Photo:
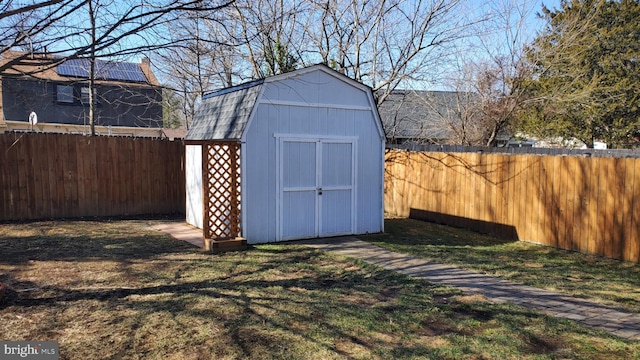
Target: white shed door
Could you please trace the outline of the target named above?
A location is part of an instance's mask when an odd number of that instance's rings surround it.
[[[281,138],[280,144],[279,165],[281,178],[279,196],[279,240],[295,239],[352,234],[355,221],[354,207],[355,199],[354,187],[355,179],[355,161],[354,140],[302,138],[304,139]]]

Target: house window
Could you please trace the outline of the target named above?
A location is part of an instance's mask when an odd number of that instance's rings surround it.
[[[80,90],[80,100],[81,104],[85,105],[89,105],[90,103],[90,101],[89,96],[90,92],[88,87],[81,87]],[[94,99],[96,93],[94,88]]]
[[[56,98],[58,103],[69,104],[73,104],[74,102],[74,90],[73,86],[61,85],[57,85],[56,88]]]
[[[85,86],[73,85],[67,85],[57,84],[56,87],[56,91],[55,100],[58,104],[67,105],[78,105],[89,106],[90,103],[89,98],[89,87]],[[96,105],[98,102],[96,95],[96,91],[94,88],[94,97],[96,100]]]

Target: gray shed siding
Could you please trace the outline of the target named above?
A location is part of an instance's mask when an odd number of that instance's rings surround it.
[[[384,147],[374,120],[375,108],[369,110],[370,103],[367,93],[321,71],[316,71],[280,81],[265,83],[263,92],[257,103],[243,139],[243,220],[244,236],[251,243],[273,242],[277,239],[276,228],[277,220],[276,199],[278,195],[275,134],[285,134],[311,136],[357,137],[356,196],[356,233],[375,233],[383,230],[382,182]]]
[[[203,206],[204,196],[203,192],[202,155],[202,145],[191,145],[187,144],[185,147],[185,169],[186,179],[185,183],[186,189],[186,199],[185,197],[186,209],[185,213],[187,223],[202,229],[203,227]]]

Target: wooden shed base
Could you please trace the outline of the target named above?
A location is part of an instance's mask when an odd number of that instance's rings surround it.
[[[215,253],[223,252],[227,251],[246,250],[247,248],[247,243],[246,239],[242,238],[235,238],[237,239],[224,240],[220,240],[204,239],[204,250]]]

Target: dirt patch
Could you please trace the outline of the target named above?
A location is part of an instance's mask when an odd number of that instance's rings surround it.
[[[526,339],[526,342],[529,352],[535,354],[551,354],[557,352],[557,350],[565,346],[563,342],[550,336],[543,335],[539,336],[531,336]]]
[[[485,303],[489,302],[487,298],[485,296],[478,294],[475,294],[471,295],[460,295],[451,297],[451,300],[457,302],[465,304],[484,303]]]
[[[471,335],[470,333],[461,331],[461,329],[452,322],[447,319],[439,317],[431,317],[421,322],[421,327],[417,330],[417,334],[421,336],[432,337],[436,337],[450,334],[454,334]]]

